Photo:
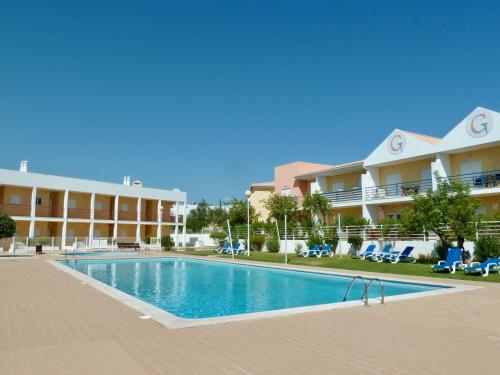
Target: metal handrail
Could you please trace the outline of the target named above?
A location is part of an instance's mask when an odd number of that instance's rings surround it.
[[[358,279],[360,279],[363,283],[365,291],[366,294],[366,281],[364,277],[357,275],[352,279],[346,292],[344,296],[343,301],[344,303],[347,299],[348,295],[352,289],[353,286],[355,281]],[[367,301],[365,298],[365,306],[367,306]]]
[[[382,281],[378,278],[373,278],[367,283],[369,284],[365,284],[365,292],[364,294],[365,306],[368,306],[368,298],[369,290],[371,286],[374,281],[378,281],[381,287],[381,304],[384,304],[384,285]]]

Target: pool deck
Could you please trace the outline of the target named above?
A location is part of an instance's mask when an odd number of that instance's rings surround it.
[[[404,374],[497,373],[500,369],[500,284],[449,280],[448,284],[480,286],[476,289],[450,294],[389,302],[383,306],[357,307],[287,316],[170,330],[153,320],[139,320],[139,313],[47,262],[52,256],[45,255],[35,258],[0,258],[0,374],[210,374],[331,374],[335,373]],[[435,283],[436,279],[403,276],[407,279]],[[388,278],[388,274],[379,274],[380,278]],[[338,269],[336,273],[349,273]]]

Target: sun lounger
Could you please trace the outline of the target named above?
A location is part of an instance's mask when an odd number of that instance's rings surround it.
[[[320,249],[316,257],[326,256],[333,257],[334,254],[332,250],[333,246],[334,245],[328,244],[327,244],[323,246],[321,250]]]
[[[484,277],[488,276],[490,272],[499,272],[500,264],[500,258],[489,258],[483,262],[473,262],[468,266],[464,267],[464,274],[480,274]]]
[[[374,254],[376,249],[376,245],[372,244],[366,248],[365,252],[360,255],[360,258],[363,259],[368,259],[372,258]]]
[[[451,274],[455,273],[458,268],[463,268],[462,257],[462,249],[458,248],[450,248],[448,251],[446,260],[439,261],[436,265],[432,266],[434,272],[450,272]]]
[[[416,260],[415,258],[411,256],[411,252],[413,251],[414,247],[412,246],[408,246],[402,251],[392,251],[387,259],[383,259],[392,263],[404,262],[405,261],[414,263]]]

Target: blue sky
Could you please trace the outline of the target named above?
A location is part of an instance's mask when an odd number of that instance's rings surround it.
[[[4,1],[0,2],[0,125],[3,150],[0,167],[15,169],[21,159],[28,159],[32,170],[53,174],[120,182],[124,174],[143,181],[146,186],[165,188],[178,187],[188,192],[189,201],[205,198],[212,201],[242,195],[251,182],[273,180],[273,166],[296,160],[333,164],[362,159],[395,127],[441,137],[478,105],[500,111],[500,47],[500,2],[494,1],[180,1]]]

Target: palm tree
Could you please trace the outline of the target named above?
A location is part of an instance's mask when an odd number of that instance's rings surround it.
[[[328,199],[322,195],[316,192],[308,196],[306,196],[302,204],[303,211],[310,211],[312,216],[316,216],[324,225],[326,217],[331,207]]]

